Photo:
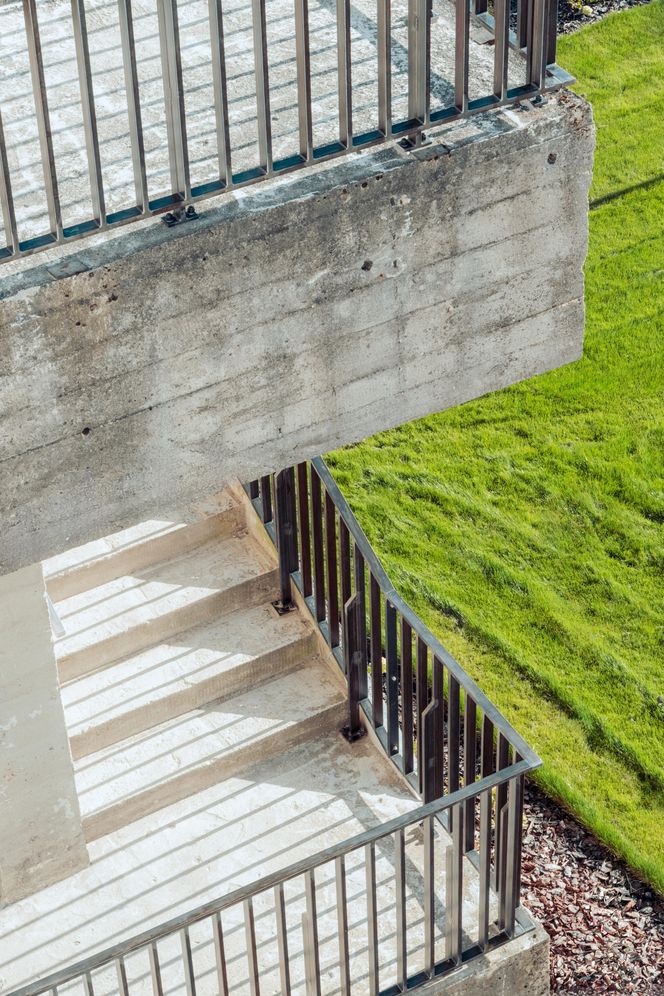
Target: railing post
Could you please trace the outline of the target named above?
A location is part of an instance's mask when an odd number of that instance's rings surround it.
[[[288,468],[277,473],[275,480],[276,502],[276,527],[280,582],[280,596],[274,607],[281,614],[292,610],[291,573],[297,570],[298,565],[295,480],[293,468]]]
[[[408,113],[409,119],[426,123],[429,101],[429,90],[428,67],[430,1],[426,0],[409,0],[408,15]]]
[[[434,698],[421,714],[421,720],[422,730],[420,734],[423,738],[423,762],[422,797],[424,803],[431,802],[441,793],[437,792],[439,779],[438,719],[439,700]]]
[[[357,594],[345,603],[343,618],[343,643],[345,670],[347,675],[349,704],[349,722],[342,732],[346,739],[351,743],[363,737],[365,733],[360,717],[361,680],[362,670],[366,675],[366,642],[363,637],[362,617],[363,609],[361,600]]]

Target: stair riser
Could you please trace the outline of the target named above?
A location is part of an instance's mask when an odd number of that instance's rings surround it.
[[[46,587],[50,597],[55,602],[71,597],[120,577],[157,564],[165,560],[172,560],[191,551],[216,537],[222,538],[236,534],[238,530],[245,527],[244,510],[238,506],[232,506],[218,515],[212,515],[197,522],[175,528],[160,536],[149,538],[95,559],[46,578]]]
[[[148,620],[144,623],[67,655],[58,656],[56,647],[60,680],[62,684],[99,669],[195,626],[202,625],[213,619],[242,607],[256,606],[277,597],[279,579],[278,571],[274,569],[223,591],[199,598],[195,602],[172,611],[160,618]]]
[[[347,704],[343,700],[301,722],[241,745],[207,764],[202,765],[169,780],[164,784],[141,793],[128,800],[89,816],[83,820],[83,830],[88,841],[93,841],[142,817],[188,797],[211,786],[236,775],[253,764],[262,761],[332,730],[341,728],[347,720]]]
[[[135,735],[214,701],[220,701],[260,685],[300,665],[303,659],[313,653],[316,647],[314,631],[284,646],[276,648],[233,668],[228,672],[179,690],[172,695],[152,701],[90,729],[70,737],[72,756],[77,760],[117,743],[126,738]]]

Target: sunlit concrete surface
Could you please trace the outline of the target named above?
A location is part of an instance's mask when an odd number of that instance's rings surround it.
[[[368,738],[349,746],[338,733],[304,744],[176,804],[137,821],[89,845],[91,866],[62,882],[0,911],[0,990],[8,991],[242,886],[417,806],[417,802]],[[360,849],[347,863],[351,965],[354,992],[368,992],[367,915],[364,852]],[[396,979],[396,927],[393,846],[390,840],[376,846],[379,923],[379,961],[386,986]],[[338,939],[333,865],[324,865],[316,875],[322,982],[325,993],[338,991]],[[416,827],[407,832],[408,949],[411,972],[424,968],[422,830]],[[280,991],[272,890],[256,899],[256,921],[260,967],[264,974],[264,992]],[[232,992],[249,992],[244,927],[241,907],[228,910],[223,916]],[[303,879],[295,879],[286,888],[293,991],[305,993],[302,948]],[[201,996],[218,992],[209,919],[191,930]],[[445,958],[445,853],[450,838],[440,829],[435,843],[437,958]],[[166,993],[182,993],[184,984],[178,970],[180,938],[179,934],[160,945]],[[477,879],[472,867],[465,861],[464,923],[465,947],[477,936]],[[128,973],[138,993],[147,992],[146,957],[143,953],[127,960]],[[97,996],[117,990],[114,968],[94,983]]]

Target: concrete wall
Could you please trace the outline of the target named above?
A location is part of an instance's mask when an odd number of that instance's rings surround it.
[[[534,930],[507,944],[490,951],[455,971],[443,980],[428,982],[421,990],[423,996],[495,996],[548,996],[550,991],[549,970],[549,938],[541,925],[537,924]]]
[[[588,105],[565,92],[536,108],[490,113],[447,128],[416,156],[391,146],[246,190],[204,206],[201,220],[170,231],[155,221],[94,247],[82,242],[73,250],[84,272],[56,280],[48,262],[0,282],[0,574],[215,491],[235,475],[245,480],[559,366],[581,356],[584,317],[582,268],[586,252],[587,196],[593,154],[593,127]]]
[[[0,578],[0,905],[16,900],[65,877],[88,863],[87,851],[82,834],[78,800],[59,689],[41,567],[36,565]]]

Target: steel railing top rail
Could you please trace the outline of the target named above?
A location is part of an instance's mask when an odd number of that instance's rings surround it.
[[[539,757],[449,652],[396,590],[322,457],[311,459],[312,465],[336,506],[339,513],[375,579],[390,602],[410,625],[414,632],[419,635],[460,684],[472,697],[497,730],[504,735],[523,760],[527,762],[530,771],[543,764]]]
[[[210,901],[132,937],[107,948],[73,965],[11,992],[6,996],[39,996],[43,993],[53,991],[76,979],[84,978],[94,971],[194,924],[308,872],[429,818],[439,816],[446,811],[524,774],[532,769],[532,765],[524,759],[444,797],[420,806],[405,814],[356,835],[266,876],[246,886],[241,887],[218,899]]]

